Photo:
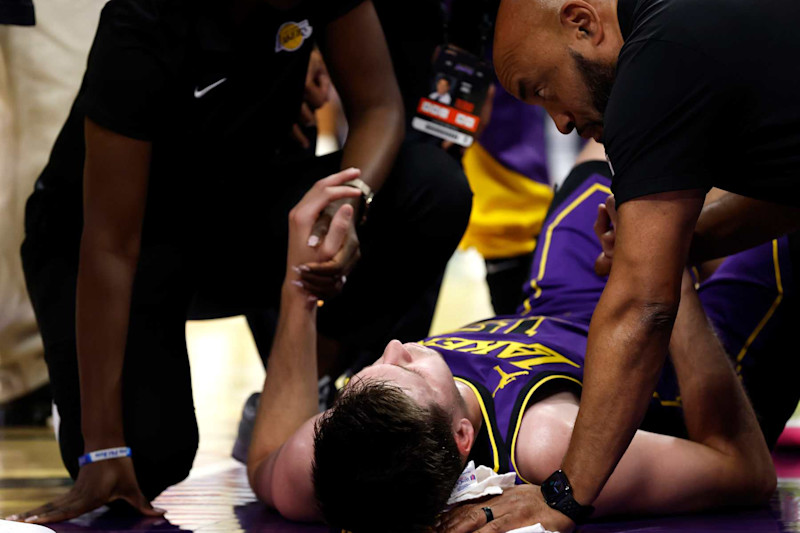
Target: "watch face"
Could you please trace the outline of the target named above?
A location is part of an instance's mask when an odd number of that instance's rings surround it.
[[[555,493],[560,494],[567,492],[569,487],[565,479],[559,477],[559,478],[552,480],[551,485],[552,489]]]
[[[570,492],[571,488],[565,475],[561,472],[557,471],[546,480],[542,486],[543,490],[546,494],[548,501],[559,500],[561,496]]]

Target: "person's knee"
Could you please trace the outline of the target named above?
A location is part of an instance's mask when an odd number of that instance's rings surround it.
[[[168,488],[186,479],[190,473],[196,453],[198,441],[196,431],[194,437],[190,434],[184,436],[179,444],[170,444],[166,438],[163,442],[154,443],[153,449],[147,450],[139,449],[139,453],[133,450],[136,475],[141,489],[146,498],[151,501]]]

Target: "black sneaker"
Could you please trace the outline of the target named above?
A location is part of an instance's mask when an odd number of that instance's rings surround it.
[[[246,464],[249,447],[254,429],[260,396],[261,393],[257,392],[250,395],[244,405],[241,419],[239,423],[237,437],[232,452],[232,457],[241,463]]]

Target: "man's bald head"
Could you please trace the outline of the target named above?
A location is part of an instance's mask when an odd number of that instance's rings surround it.
[[[616,14],[616,0],[502,0],[497,18],[494,46],[494,62],[499,81],[512,94],[523,101],[544,106],[562,132],[567,133],[575,126],[583,136],[599,137],[602,132],[602,115],[611,85],[617,56],[622,45],[622,39]]]

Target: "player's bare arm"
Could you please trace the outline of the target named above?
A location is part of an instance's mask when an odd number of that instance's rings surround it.
[[[318,181],[290,213],[289,220],[290,225],[286,275],[283,285],[279,321],[267,368],[267,373],[248,458],[248,479],[256,495],[287,518],[295,520],[313,520],[320,519],[314,500],[311,472],[313,421],[318,414],[316,318],[317,301],[300,280],[297,268],[312,261],[328,261],[341,247],[355,212],[349,204],[342,205],[336,212],[323,242],[317,249],[306,245],[312,228],[320,213],[333,202],[359,195],[359,190],[342,184],[359,176],[358,170],[348,169]]]

